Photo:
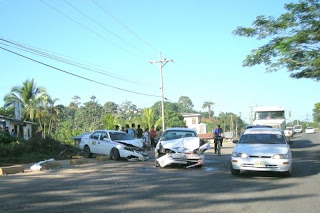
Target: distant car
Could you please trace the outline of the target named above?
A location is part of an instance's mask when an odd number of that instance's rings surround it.
[[[290,141],[291,137],[293,137],[294,133],[293,127],[286,127],[286,129],[284,131],[285,136],[287,137],[287,141]]]
[[[187,168],[198,166],[202,166],[204,163],[204,157],[203,152],[210,148],[210,144],[206,143],[202,145],[200,139],[196,133],[193,129],[185,128],[169,128],[164,131],[160,139],[155,148],[156,166],[164,167],[172,165],[181,165]]]
[[[302,133],[302,126],[300,125],[295,125],[293,128],[295,133]]]
[[[92,157],[92,154],[100,154],[110,156],[111,159],[118,160],[122,158],[130,160],[130,159],[147,160],[149,159],[147,152],[145,152],[144,144],[142,139],[134,139],[126,133],[124,132],[113,130],[98,130],[88,135],[84,135],[81,139],[79,144],[79,148],[83,150],[85,157],[89,158]]]
[[[287,176],[291,176],[292,166],[292,155],[289,144],[287,142],[282,131],[278,129],[274,128],[252,128],[244,131],[241,136],[239,141],[234,141],[236,145],[233,150],[231,157],[231,161],[230,170],[232,175],[239,175],[241,170],[245,171],[260,171],[281,172]]]
[[[305,130],[305,132],[306,134],[315,133],[315,128],[311,127],[307,127]]]

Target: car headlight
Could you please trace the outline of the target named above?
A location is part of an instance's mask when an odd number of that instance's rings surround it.
[[[243,153],[233,152],[232,156],[235,157],[248,158],[249,156],[245,153]]]
[[[134,148],[132,147],[126,147],[125,145],[124,149],[130,151],[134,151]]]
[[[289,159],[289,155],[287,154],[275,154],[277,155],[273,155],[272,158],[275,159]]]

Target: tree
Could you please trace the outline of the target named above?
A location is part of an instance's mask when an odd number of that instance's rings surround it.
[[[107,113],[116,114],[118,111],[119,106],[115,103],[110,101],[107,102],[106,101],[103,107],[103,108],[106,114]]]
[[[181,96],[178,101],[178,103],[180,107],[180,112],[184,113],[188,113],[193,112],[193,108],[194,106],[190,98],[186,96]]]
[[[37,87],[34,81],[34,79],[30,80],[27,80],[23,82],[22,86],[17,86],[12,88],[11,93],[9,94],[4,97],[5,105],[6,109],[14,106],[14,102],[18,101],[21,102],[23,119],[28,119],[28,118],[32,121],[34,117],[37,106],[41,100],[42,99],[46,96],[46,91],[45,89],[41,87]]]
[[[103,119],[102,122],[103,124],[103,128],[106,129],[112,129],[110,130],[114,129],[116,122],[115,124],[116,120],[115,118],[112,114],[108,113],[110,114],[106,114]]]
[[[214,104],[214,102],[209,101],[205,101],[207,102],[204,102],[202,108],[208,108],[208,113],[209,119],[212,115],[211,114],[211,108]]]
[[[155,120],[154,113],[152,109],[153,108],[146,108],[148,109],[144,109],[142,113],[141,120],[142,121],[144,126],[145,126],[150,130],[152,126],[156,125],[155,124]]]
[[[315,125],[316,125],[318,126],[320,122],[320,102],[316,103],[314,105],[313,113],[313,117]]]
[[[282,68],[286,68],[291,73],[290,76],[294,78],[306,78],[318,81],[320,80],[320,48],[319,44],[320,38],[320,5],[318,0],[301,0],[297,3],[284,4],[284,8],[288,11],[277,18],[269,17],[262,15],[257,17],[253,23],[253,27],[239,27],[233,32],[235,35],[249,37],[257,37],[258,40],[263,39],[267,39],[268,43],[256,49],[252,50],[243,62],[243,66],[252,66],[260,64],[266,65],[267,72],[277,71]]]

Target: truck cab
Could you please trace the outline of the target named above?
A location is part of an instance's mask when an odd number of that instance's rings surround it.
[[[285,111],[283,107],[273,106],[261,106],[259,107],[255,107],[254,110],[253,121],[252,125],[266,125],[274,127],[272,128],[277,128],[283,131],[285,131],[286,128]],[[290,141],[290,137],[287,136],[287,141]]]

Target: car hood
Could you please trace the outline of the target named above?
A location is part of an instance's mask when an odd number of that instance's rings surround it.
[[[174,140],[161,141],[161,144],[164,149],[168,149],[173,150],[173,151],[182,153],[183,152],[191,152],[194,150],[199,148],[200,144],[200,139],[197,137],[185,137],[187,138],[172,139]]]
[[[122,144],[125,145],[132,145],[136,147],[142,148],[143,147],[143,143],[142,139],[135,139],[131,140],[116,140],[114,141]]]
[[[270,156],[276,154],[287,154],[289,150],[289,146],[286,144],[239,144],[234,148],[233,152],[244,153],[251,155],[266,156],[266,155]]]

